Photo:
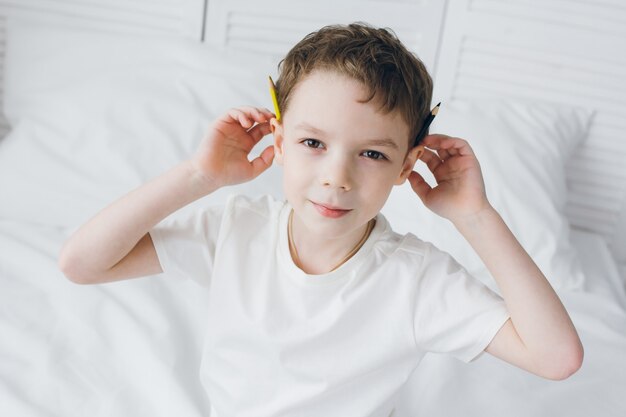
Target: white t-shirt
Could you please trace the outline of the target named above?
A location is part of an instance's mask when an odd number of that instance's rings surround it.
[[[379,214],[372,234],[356,254],[336,270],[322,275],[308,275],[295,265],[289,253],[287,227],[290,204],[267,196],[255,199],[235,195],[222,207],[209,208],[186,216],[166,219],[150,232],[163,270],[167,274],[194,279],[207,289],[209,301],[205,341],[200,376],[212,404],[212,417],[283,416],[314,417],[388,417],[392,411],[398,392],[427,351],[448,353],[465,362],[475,359],[486,347],[509,316],[503,299],[472,277],[449,255],[410,234],[400,235],[392,231],[383,215]]]

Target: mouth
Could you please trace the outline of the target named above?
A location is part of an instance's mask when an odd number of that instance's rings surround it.
[[[353,209],[345,209],[335,206],[327,204],[322,204],[311,201],[316,210],[322,215],[326,217],[333,218],[338,218],[348,213]]]

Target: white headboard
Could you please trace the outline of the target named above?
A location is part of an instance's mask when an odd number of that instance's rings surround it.
[[[299,0],[278,0],[259,2],[244,0],[212,0],[208,2],[205,36],[206,42],[222,47],[268,53],[275,56],[278,62],[290,48],[307,34],[325,25],[339,23],[344,24],[356,21],[364,21],[379,27],[390,27],[406,45],[419,56],[431,72],[435,72],[437,50],[445,6],[445,1],[371,0],[351,1],[323,0],[319,1]]]

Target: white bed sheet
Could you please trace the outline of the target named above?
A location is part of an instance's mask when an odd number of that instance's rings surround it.
[[[202,294],[192,282],[174,282],[158,277],[97,286],[80,286],[69,282],[57,268],[57,255],[63,242],[72,231],[68,228],[45,226],[40,224],[1,220],[0,225],[0,416],[26,417],[31,416],[209,416],[209,407],[198,378],[201,341]]]
[[[67,281],[56,267],[57,253],[71,229],[31,223],[1,220],[0,225],[0,411],[1,416],[162,416],[183,415],[188,417],[209,415],[209,404],[198,379],[204,300],[198,286],[191,282],[169,281],[161,276],[98,286],[78,286]],[[585,345],[585,362],[579,372],[565,381],[555,382],[538,378],[486,355],[469,365],[445,356],[427,355],[403,390],[395,416],[567,416],[622,416],[626,406],[626,315],[624,291],[607,248],[602,239],[595,235],[574,232],[574,243],[580,253],[590,287],[586,292],[561,294]]]

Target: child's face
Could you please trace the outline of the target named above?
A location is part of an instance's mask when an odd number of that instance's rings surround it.
[[[317,231],[327,236],[340,236],[355,230],[365,224],[379,212],[390,194],[392,187],[403,183],[411,172],[420,150],[415,148],[407,156],[409,128],[397,112],[386,114],[379,112],[375,100],[365,103],[357,102],[367,97],[367,91],[359,82],[337,73],[325,71],[314,71],[297,85],[293,91],[287,111],[283,113],[281,123],[272,120],[275,142],[275,161],[284,168],[284,193],[299,218],[306,224],[308,229]],[[321,206],[343,209],[348,211],[327,210]]]

